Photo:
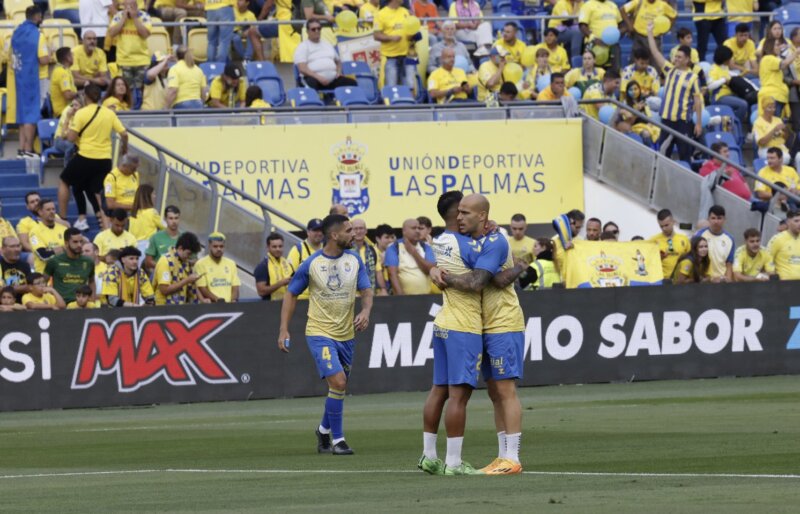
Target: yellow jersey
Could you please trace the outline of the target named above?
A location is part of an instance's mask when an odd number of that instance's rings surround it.
[[[517,38],[513,44],[508,43],[501,38],[494,43],[494,47],[505,50],[506,55],[505,56],[506,62],[520,63],[521,61],[522,54],[528,46]]]
[[[109,96],[104,99],[102,103],[103,106],[115,112],[121,112],[130,110],[130,106],[124,101],[112,96]]]
[[[662,232],[653,236],[648,240],[657,243],[661,256],[662,270],[664,279],[672,277],[679,258],[690,251],[691,247],[690,240],[687,236],[674,231],[671,236],[665,236]]]
[[[598,82],[588,87],[583,96],[584,99],[597,99],[612,98],[612,96],[605,93],[602,82]],[[599,109],[605,104],[584,104],[582,107],[586,114],[597,120],[598,118]]]
[[[753,125],[753,131],[756,144],[758,144],[758,141],[765,136],[783,121],[777,116],[773,116],[771,120],[767,121],[763,116],[758,116]],[[762,148],[777,147],[786,148],[786,141],[783,129],[775,132],[772,138],[764,145],[758,145]]]
[[[38,222],[29,232],[30,243],[34,254],[34,269],[36,272],[43,273],[46,265],[46,260],[41,259],[37,250],[44,249],[54,251],[56,248],[64,246],[64,239],[63,235],[66,230],[66,227],[55,222],[53,227],[47,227],[44,223]]]
[[[212,294],[229,302],[232,300],[232,287],[236,287],[240,286],[240,281],[236,264],[233,260],[222,256],[218,262],[209,255],[199,260],[195,266],[195,271],[200,277],[196,283],[197,287],[207,287]]]
[[[0,217],[0,241],[6,237],[17,237],[17,233],[15,231],[13,226],[7,219]]]
[[[310,298],[305,336],[318,336],[344,342],[352,340],[355,335],[353,322],[356,291],[372,289],[366,268],[355,252],[348,250],[337,257],[327,256],[322,250],[315,253],[301,264],[295,273],[288,287],[288,291],[297,296],[308,289]]]
[[[714,16],[705,16],[694,18],[696,20],[713,20],[722,18],[721,14],[723,13],[723,0],[697,0],[692,2],[693,12],[696,13],[703,13],[714,14]]]
[[[69,70],[77,72],[85,77],[93,77],[99,73],[108,73],[107,57],[104,51],[99,48],[95,48],[90,56],[87,54],[85,48],[81,45],[72,48],[73,60],[73,64]]]
[[[534,47],[537,51],[539,48],[543,48],[549,51],[548,60],[548,64],[553,72],[560,72],[565,73],[570,70],[571,66],[567,52],[561,45],[557,45],[555,49],[550,48],[544,43],[540,43]]]
[[[158,231],[164,229],[164,226],[160,214],[153,208],[140,210],[136,216],[129,217],[129,226],[128,231],[139,241],[146,241]]]
[[[300,243],[292,247],[289,252],[287,258],[293,270],[297,270],[303,262],[316,252],[322,248],[321,244],[314,248],[306,239]],[[299,295],[298,299],[309,299],[309,291],[307,290]]]
[[[236,2],[229,0],[205,0],[204,5],[206,11],[217,10],[226,7],[234,7]]]
[[[271,104],[270,104],[262,99],[255,99],[250,105],[249,107],[255,109],[267,109],[272,107]]]
[[[53,71],[50,84],[50,95],[53,109],[54,117],[59,117],[67,106],[68,102],[64,95],[65,92],[77,93],[77,89],[74,82],[72,72],[64,66],[59,64]]]
[[[524,261],[529,264],[534,261],[533,250],[535,240],[527,236],[523,236],[523,239],[518,240],[512,237],[508,239],[511,250],[512,256],[517,259]]]
[[[690,54],[691,62],[696,66],[700,60],[698,51],[694,48],[690,48]],[[680,45],[676,44],[670,51],[670,62],[673,62],[676,54]],[[697,72],[697,68],[695,68],[694,71]]]
[[[118,235],[113,233],[112,229],[109,228],[98,233],[93,242],[98,246],[98,254],[102,257],[108,254],[109,250],[118,250],[130,246],[136,247],[138,242],[136,238],[131,233],[126,230]]]
[[[384,260],[384,266],[388,268],[393,267],[397,267],[398,279],[405,295],[428,294],[431,292],[431,280],[428,274],[421,269],[414,258],[406,249],[402,239],[388,247],[385,253]],[[427,243],[419,242],[415,248],[419,255],[432,264],[436,264],[436,260],[432,249]]]
[[[151,57],[151,53],[147,44],[147,38],[142,38],[137,31],[135,23],[132,19],[126,18],[121,32],[116,38],[116,62],[121,67],[145,67],[150,65]],[[139,11],[138,15],[142,24],[146,27],[148,31],[152,31],[152,25],[150,17],[146,12]],[[123,21],[122,13],[118,12],[111,21],[111,25],[116,25]]]
[[[125,274],[119,264],[115,265],[107,269],[103,276],[102,295],[108,299],[113,296],[117,297],[123,301],[139,305],[143,303],[147,299],[153,299],[155,294],[151,283],[144,270],[139,269],[131,275]]]
[[[55,306],[57,303],[56,299],[54,295],[50,293],[45,293],[41,296],[36,296],[32,293],[27,293],[22,296],[21,304],[27,307],[28,303],[41,304],[45,304]]]
[[[746,245],[741,245],[734,254],[733,271],[748,276],[754,277],[763,272],[770,274],[775,274],[775,268],[772,256],[767,249],[761,247],[755,256],[751,256],[747,250]]]
[[[372,27],[373,25],[372,21],[377,15],[379,11],[380,7],[374,5],[369,2],[365,2],[359,9],[358,13],[359,19],[368,20],[363,24],[368,27]]]
[[[726,0],[727,13],[754,13],[754,0]],[[756,18],[752,16],[734,16],[728,18],[728,22],[741,23],[749,23],[756,20]]]
[[[633,80],[639,85],[642,97],[653,96],[658,94],[660,83],[659,75],[656,69],[652,66],[648,66],[643,70],[638,70],[635,64],[630,64],[622,69],[620,91],[622,96],[627,89],[628,85]]]
[[[795,169],[789,166],[782,166],[780,172],[777,172],[768,166],[766,166],[757,172],[759,177],[772,183],[781,182],[785,184],[788,189],[797,189],[800,182],[800,177]],[[767,185],[759,181],[755,181],[754,191],[758,192],[771,191],[771,188]]]
[[[747,40],[744,46],[740,47],[738,44],[736,37],[731,37],[724,42],[724,46],[728,47],[733,53],[733,62],[738,65],[743,66],[752,61],[756,61],[757,60],[755,43],[750,39]]]
[[[478,71],[477,101],[484,101],[490,92],[494,93],[498,92],[503,82],[502,78],[498,81],[496,85],[490,88],[486,86],[489,80],[498,72],[499,68],[491,60],[487,60],[479,66]]]
[[[196,288],[191,284],[186,285],[177,291],[168,296],[163,295],[159,289],[159,285],[169,285],[179,282],[194,272],[191,263],[182,261],[175,253],[175,249],[173,248],[160,257],[156,265],[153,275],[153,280],[152,285],[155,292],[155,301],[156,305],[176,305],[192,303],[196,300]]]
[[[793,235],[788,229],[774,236],[770,241],[767,248],[774,261],[775,269],[781,280],[795,280],[800,279],[800,237]]]
[[[647,36],[647,25],[654,21],[656,17],[663,15],[672,20],[676,19],[677,14],[674,8],[668,3],[662,0],[656,0],[652,2],[645,0],[632,0],[623,6],[624,11],[629,15],[636,13],[633,22],[633,31],[640,35]]]
[[[565,78],[565,85],[567,89],[575,86],[579,87],[582,91],[594,83],[601,82],[605,74],[605,70],[601,68],[595,68],[591,73],[587,72],[582,68],[575,68],[566,73]]]
[[[244,24],[248,22],[257,22],[256,16],[248,9],[242,13],[235,6],[234,11],[234,17],[236,22],[240,22]],[[247,27],[247,25],[239,25],[234,28],[236,33],[241,33],[242,29]]]
[[[552,11],[552,16],[578,16],[581,8],[583,4],[583,0],[580,0],[573,2],[569,0],[558,0],[555,4]],[[548,22],[548,28],[556,28],[562,25],[564,25],[565,21],[575,21],[573,20],[561,20],[553,19]]]
[[[681,71],[676,68],[670,63],[666,63],[663,70],[666,76],[664,88],[665,90],[661,110],[661,115],[662,119],[670,121],[690,121],[696,95],[700,95],[698,75],[690,70]]]
[[[167,77],[167,88],[173,88],[177,89],[177,94],[173,105],[182,102],[192,100],[202,100],[202,92],[207,86],[207,79],[203,71],[196,65],[190,67],[186,65],[185,61],[181,60],[169,69]]]
[[[680,261],[676,270],[676,274],[680,274],[693,279],[693,269],[694,265],[691,259],[687,258]],[[703,277],[707,277],[711,276],[711,269],[710,265],[703,276]]]
[[[481,334],[483,329],[482,312],[481,302],[482,298],[480,293],[460,291],[454,288],[445,288],[443,292],[443,307],[437,314],[434,321],[435,326],[443,329],[475,334]],[[436,259],[437,267],[454,275],[468,274],[474,268],[481,251],[480,243],[460,234],[447,230],[432,241],[432,248]]]
[[[37,57],[40,58],[45,57],[49,57],[50,53],[45,36],[41,33],[38,42]],[[47,80],[49,76],[49,64],[39,64],[39,79]]]
[[[446,91],[452,88],[459,87],[463,82],[467,82],[467,78],[465,72],[461,69],[454,66],[450,72],[441,66],[433,71],[428,78],[427,85],[428,90]],[[436,102],[442,104],[454,99],[467,99],[467,93],[461,91],[446,97],[438,98]]]
[[[482,290],[482,315],[483,333],[497,333],[520,332],[525,331],[524,317],[513,283],[501,289],[497,288],[491,282]],[[478,261],[477,267],[481,267],[484,259],[488,259],[488,266],[498,261],[502,263],[500,268],[495,268],[494,273],[514,267],[511,248],[508,241],[504,235],[497,233],[488,235],[482,240],[483,247],[481,256]]]
[[[113,199],[119,204],[123,206],[132,207],[137,190],[139,186],[139,173],[135,172],[129,175],[123,174],[118,168],[114,168],[104,179],[104,191],[106,199]]]
[[[268,285],[275,284],[287,278],[291,278],[294,273],[293,269],[286,258],[282,257],[278,259],[269,254],[266,258],[257,266],[253,273],[256,283],[262,282]],[[273,291],[269,296],[261,298],[267,300],[282,300],[287,289],[285,285]]]
[[[51,0],[50,8],[53,12],[57,10],[72,10],[70,9],[79,10],[79,0]]]
[[[380,48],[382,57],[397,57],[407,55],[409,47],[409,42],[405,33],[404,26],[404,22],[410,15],[408,10],[403,7],[393,8],[387,6],[380,9],[373,23],[374,30],[390,36],[401,36],[401,40],[394,42],[381,42]]]
[[[713,82],[721,79],[725,79],[729,80],[731,76],[729,68],[724,65],[713,64],[709,71],[709,79]],[[725,83],[717,90],[716,97],[718,99],[733,94],[727,83]]]
[[[125,132],[125,128],[112,110],[95,104],[90,104],[77,111],[71,122],[70,130],[80,133],[85,128],[79,140],[79,155],[91,159],[111,159],[112,154],[111,135],[112,130],[117,133]]]
[[[761,83],[761,87],[759,91],[759,98],[766,97],[772,97],[776,102],[788,103],[788,87],[783,80],[783,71],[780,66],[782,59],[774,55],[764,55],[761,59],[759,66],[759,78]]]
[[[224,82],[222,76],[217,76],[211,82],[209,94],[209,99],[215,99],[219,101],[224,105],[230,107],[235,107],[239,104],[243,105],[246,99],[246,94],[247,84],[245,80],[241,79],[238,85],[238,89],[234,97],[233,90],[227,87]]]
[[[67,304],[66,309],[80,309],[84,308],[87,309],[100,308],[100,301],[91,301],[87,302],[86,306],[84,307],[79,306],[77,301],[72,301]]]
[[[586,24],[594,38],[601,38],[604,30],[609,27],[617,27],[622,21],[621,15],[618,6],[612,1],[607,0],[603,1],[593,0],[589,0],[582,5],[579,12],[578,24]]]

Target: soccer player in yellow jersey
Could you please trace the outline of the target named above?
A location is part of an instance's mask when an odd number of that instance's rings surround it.
[[[200,294],[213,302],[238,302],[240,283],[236,263],[229,258],[224,257],[225,243],[225,235],[219,232],[215,232],[209,235],[207,249],[209,254],[198,261],[194,267],[200,278],[197,283]]]
[[[800,280],[800,211],[796,210],[792,210],[787,213],[787,230],[781,232],[773,237],[770,241],[767,248],[774,260],[776,271],[781,280]]]
[[[756,228],[749,228],[744,233],[745,244],[739,247],[734,254],[733,272],[734,280],[740,282],[768,281],[771,275],[775,275],[775,268],[773,259],[769,252],[761,246],[761,233]]]
[[[355,346],[355,330],[362,331],[368,327],[373,300],[373,290],[365,266],[356,253],[348,249],[352,246],[353,234],[352,225],[346,216],[333,214],[326,217],[322,222],[322,229],[326,242],[323,248],[304,261],[297,270],[283,299],[278,345],[281,351],[289,352],[290,333],[289,325],[295,310],[298,296],[306,289],[311,290],[306,329],[306,342],[314,358],[321,378],[326,379],[329,389],[322,420],[316,432],[318,440],[318,452],[336,455],[350,455],[354,453],[345,440],[343,429],[343,403]],[[361,294],[361,311],[354,316],[356,291]]]
[[[661,232],[653,236],[649,240],[658,243],[662,264],[663,277],[666,279],[672,277],[679,258],[683,255],[689,252],[691,247],[689,238],[673,229],[675,222],[669,209],[662,209],[657,214],[657,219]]]

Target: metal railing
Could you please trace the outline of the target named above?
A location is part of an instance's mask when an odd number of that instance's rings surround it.
[[[184,229],[195,233],[202,239],[216,230],[225,233],[227,242],[225,254],[232,258],[243,271],[251,274],[256,265],[264,259],[265,238],[274,231],[282,234],[285,240],[285,251],[302,241],[290,231],[304,231],[305,224],[284,214],[237,187],[224,181],[132,128],[128,127],[129,139],[129,153],[139,157],[140,182],[152,185],[156,190],[158,211],[162,212],[167,205],[174,204],[181,208],[181,224]],[[253,211],[261,212],[260,216]]]

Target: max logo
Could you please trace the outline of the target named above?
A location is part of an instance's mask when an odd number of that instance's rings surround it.
[[[793,350],[800,350],[800,324],[798,324],[795,329],[791,335],[789,340],[787,343],[786,349]],[[800,320],[800,307],[790,307],[790,319],[795,320]]]
[[[237,383],[236,379],[227,367],[208,345],[210,340],[241,315],[241,313],[216,313],[202,316],[190,322],[180,316],[155,316],[138,320],[134,318],[122,318],[115,320],[110,327],[104,319],[90,319],[86,321],[72,381],[72,389],[85,389],[93,386],[99,375],[108,375],[116,373],[119,392],[133,392],[161,377],[173,386],[196,385],[196,377],[209,384]]]

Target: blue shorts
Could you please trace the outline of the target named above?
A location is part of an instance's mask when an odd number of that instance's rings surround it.
[[[497,380],[518,379],[523,378],[524,350],[524,332],[508,332],[510,333],[483,334],[483,345],[482,374],[485,381],[491,379]]]
[[[320,336],[306,336],[307,344],[315,361],[320,377],[324,378],[343,372],[349,377],[353,357],[355,341],[351,340],[343,342]]]
[[[474,388],[477,387],[478,373],[481,368],[482,350],[482,335],[443,329],[434,325],[434,332],[432,344],[434,357],[434,367],[433,384],[438,386],[467,384]]]

